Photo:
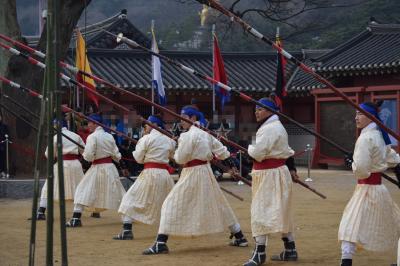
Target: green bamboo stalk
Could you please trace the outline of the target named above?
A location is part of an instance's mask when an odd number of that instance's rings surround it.
[[[38,124],[38,130],[37,134],[35,151],[34,174],[34,179],[33,198],[31,220],[30,244],[29,247],[29,266],[34,266],[35,262],[36,233],[36,218],[38,206],[39,186],[40,169],[39,164],[41,160],[41,147],[44,140],[43,131],[44,133],[44,125],[46,106],[46,102],[44,99],[41,101],[40,114]],[[43,84],[42,91],[42,95],[46,95],[46,79]]]
[[[47,25],[47,46],[46,69],[45,74],[47,82],[47,96],[48,100],[47,109],[47,118],[48,126],[47,130],[48,134],[48,141],[47,178],[47,202],[48,208],[46,246],[46,266],[53,266],[53,232],[54,210],[54,174],[53,170],[54,160],[53,133],[54,129],[52,119],[53,121],[54,101],[54,89],[57,85],[58,76],[57,71],[57,63],[56,59],[57,54],[55,29],[56,25],[55,20],[55,0],[48,0],[48,10],[46,23]]]
[[[59,199],[60,221],[61,246],[62,264],[64,266],[68,265],[67,245],[66,228],[66,213],[65,202],[64,179],[63,163],[62,140],[62,124],[61,122],[63,118],[62,116],[61,107],[62,96],[63,92],[60,87],[60,83],[58,78],[56,78],[56,85],[55,98],[56,106],[57,128],[57,159],[59,187]],[[54,1],[54,17],[55,19],[54,32],[56,40],[55,44],[56,52],[54,58],[55,67],[56,73],[56,77],[58,77],[58,73],[60,72],[60,68],[58,63],[60,54],[58,42],[59,42],[59,10],[59,1]]]

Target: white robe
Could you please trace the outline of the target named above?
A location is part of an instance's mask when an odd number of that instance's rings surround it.
[[[387,189],[383,184],[379,185],[357,184],[354,192],[344,211],[342,219],[340,224],[338,236],[339,240],[357,243],[357,245],[367,250],[376,251],[384,251],[389,249],[395,247],[400,235],[400,210],[396,204],[392,199]],[[352,166],[356,179],[361,179],[368,178],[371,173],[376,173],[385,171],[389,167],[393,167],[400,162],[400,157],[389,146],[385,145],[382,135],[375,123],[371,123],[361,131],[359,138],[357,139],[353,156],[353,162]]]
[[[286,165],[277,168],[261,170],[252,170],[251,174],[252,178],[251,224],[253,237],[265,235],[273,233],[287,233],[293,231],[292,207],[292,181],[290,173]],[[248,150],[249,155],[254,159],[259,162],[269,158],[274,159],[286,159],[295,153],[288,145],[288,135],[277,115],[273,115],[263,123],[256,133],[256,137],[255,144],[249,145]]]
[[[123,198],[120,206],[118,212],[131,218],[136,221],[147,224],[153,224],[160,221],[160,213],[162,204],[174,185],[174,180],[166,169],[149,168],[143,170]],[[142,164],[150,162],[167,164],[172,157],[175,150],[176,142],[154,129],[149,134],[144,136],[139,140],[133,153],[136,162]]]
[[[119,179],[118,171],[113,163],[105,163],[101,164],[92,165],[85,174],[83,179],[79,184],[76,190],[74,203],[90,207],[96,208],[97,210],[108,209],[118,210],[122,198],[125,193],[125,191]],[[88,136],[83,156],[86,161],[92,162],[98,159],[109,157],[118,162],[121,157],[120,153],[113,137],[111,134],[105,132],[102,127],[97,127],[93,133]]]
[[[82,179],[84,174],[82,168],[81,162],[77,159],[75,160],[63,160],[64,184],[65,200],[74,200],[75,189],[79,183]],[[69,154],[73,155],[77,155],[83,152],[83,149],[63,136],[62,137],[62,151],[63,155]],[[58,167],[58,163],[55,163],[53,167],[54,175],[54,200],[59,200],[59,190]],[[62,129],[62,133],[69,137],[76,142],[85,147],[84,143],[80,136],[64,127]],[[47,180],[46,180],[41,192],[41,199],[47,199]],[[54,136],[54,147],[53,152],[55,158],[57,155],[57,136]],[[45,155],[47,158],[48,154],[48,148],[46,148]]]
[[[183,168],[179,180],[168,195],[163,204],[161,211],[161,216],[159,232],[161,234],[184,236],[196,236],[222,232],[227,227],[237,223],[237,219],[233,211],[221,190],[214,176],[209,163],[192,167]],[[230,155],[226,147],[221,144],[218,140],[195,126],[191,126],[188,132],[182,133],[178,141],[178,147],[174,156],[175,161],[179,164],[184,164],[195,159],[206,161],[210,161],[214,154],[220,159],[227,159]]]

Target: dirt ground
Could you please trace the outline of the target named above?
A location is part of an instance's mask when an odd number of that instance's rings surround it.
[[[243,231],[252,244],[246,248],[237,248],[228,246],[228,230],[224,233],[196,238],[179,238],[171,237],[168,243],[170,250],[170,255],[144,256],[140,253],[152,244],[155,238],[158,227],[139,224],[134,224],[134,241],[118,241],[112,240],[112,236],[120,231],[121,227],[120,219],[116,212],[110,211],[103,212],[100,219],[90,218],[88,213],[84,213],[82,220],[83,224],[82,228],[67,229],[69,265],[165,265],[242,265],[249,257],[254,246],[251,236],[250,217],[250,202],[251,193],[250,188],[245,185],[240,186],[232,182],[221,182],[222,186],[244,197],[245,201],[241,202],[229,195],[226,195],[241,223]],[[337,239],[337,232],[342,212],[354,189],[355,181],[349,171],[312,170],[313,181],[311,185],[326,195],[328,199],[324,200],[298,185],[294,189],[294,206],[296,226],[295,236],[299,255],[299,262],[273,262],[268,259],[266,265],[295,265],[299,266],[322,265],[339,265],[340,253],[340,246]],[[31,200],[14,200],[0,199],[0,265],[27,265],[29,250],[28,246],[30,230],[30,222],[26,220],[30,216]],[[374,266],[389,265],[396,261],[396,246],[388,253],[373,253],[359,250],[353,260],[353,265],[366,266]],[[37,232],[36,265],[45,265],[45,242],[46,232],[45,222],[41,221],[38,225]],[[55,265],[60,265],[60,252],[58,206],[56,205],[54,252]],[[273,235],[270,240],[267,250],[267,255],[275,254],[281,251],[282,245],[279,235]],[[396,202],[400,202],[400,194],[397,187],[385,182]],[[72,210],[72,204],[67,204],[67,216],[70,217]],[[299,175],[304,177],[306,173],[301,170]]]

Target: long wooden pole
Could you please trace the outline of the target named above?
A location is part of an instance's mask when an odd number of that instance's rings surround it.
[[[303,63],[298,59],[277,45],[276,43],[265,36],[252,27],[243,20],[228,10],[215,0],[196,0],[196,1],[209,6],[217,10],[242,26],[244,30],[254,37],[270,45],[275,49],[287,59],[289,60],[305,72],[311,75],[318,81],[324,84],[336,94],[353,107],[357,110],[362,113],[395,138],[400,142],[400,135],[396,132],[392,130],[385,125],[378,119],[374,116],[360,107],[341,91],[337,88],[330,82],[317,73],[311,68]]]

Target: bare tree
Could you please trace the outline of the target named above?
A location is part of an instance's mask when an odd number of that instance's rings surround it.
[[[341,0],[262,0],[221,0],[220,2],[230,11],[239,17],[244,19],[249,22],[264,20],[275,25],[279,24],[285,28],[283,39],[289,39],[299,35],[324,29],[333,25],[334,23],[321,19],[316,18],[312,19],[307,14],[314,11],[328,9],[330,10],[348,8],[358,6],[367,2],[362,0],[349,0],[347,1]],[[219,23],[225,25],[225,35],[231,34],[233,22],[228,20],[226,17],[216,12],[215,17],[210,19],[211,23]],[[192,0],[174,0],[183,4],[189,4],[195,2]],[[207,5],[209,0],[196,0],[198,3]]]
[[[14,117],[5,110],[2,110],[4,115],[4,121],[9,127],[11,137],[14,143],[14,149],[11,149],[11,165],[18,170],[18,174],[32,174],[33,165],[32,154],[33,149],[36,139],[36,134],[29,126],[22,121]],[[4,52],[0,52],[0,75],[5,75],[9,79],[29,88],[40,91],[42,86],[44,73],[41,69],[28,63],[26,60],[16,56],[10,56]],[[60,42],[61,59],[65,58],[73,31],[84,9],[92,0],[81,1],[71,0],[60,0]],[[0,32],[13,38],[23,41],[19,25],[17,19],[16,0],[0,0]],[[8,86],[2,86],[1,95],[6,94],[23,105],[31,109],[32,112],[39,114],[39,109],[40,105],[38,100]],[[37,121],[25,114],[23,110],[2,98],[2,103],[10,109],[36,124]],[[43,51],[46,49],[46,26],[45,26],[36,49]]]

